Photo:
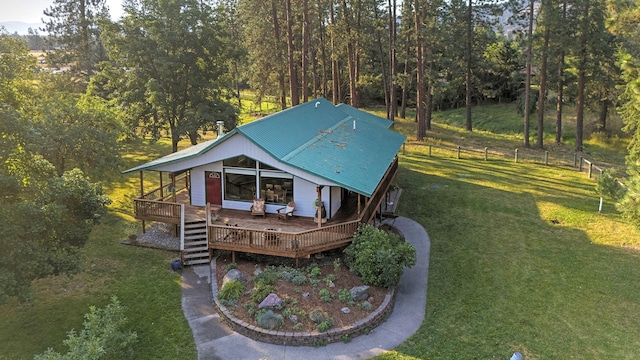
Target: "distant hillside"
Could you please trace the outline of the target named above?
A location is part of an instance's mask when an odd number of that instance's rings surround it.
[[[40,30],[41,27],[44,27],[44,24],[40,23],[28,23],[16,21],[9,21],[5,22],[0,22],[0,27],[4,27],[6,31],[10,34],[18,33],[20,35],[28,35],[28,29],[30,28],[37,32],[43,34]]]

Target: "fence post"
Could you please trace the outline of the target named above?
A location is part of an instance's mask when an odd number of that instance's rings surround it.
[[[518,160],[518,150],[516,147],[515,152],[515,161],[517,164]]]
[[[484,149],[484,160],[487,161],[488,161],[488,149],[486,146]]]
[[[590,162],[589,164],[588,173],[588,178],[591,179],[593,167],[593,163]]]
[[[432,145],[429,145],[429,157],[433,156],[432,155]]]
[[[549,155],[548,151],[545,151],[544,163],[546,167],[548,164]]]
[[[573,167],[576,168],[577,166],[577,153],[574,153],[574,160]]]
[[[580,157],[579,162],[579,171],[581,172],[583,169],[583,159],[584,158]]]
[[[459,146],[457,146],[457,159],[460,159],[461,147]]]

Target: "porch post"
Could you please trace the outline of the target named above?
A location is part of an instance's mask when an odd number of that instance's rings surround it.
[[[321,228],[322,218],[322,206],[318,206],[317,208],[317,212],[316,217],[317,215],[318,228]],[[318,186],[316,187],[317,191],[317,196],[320,201],[321,205],[322,203],[322,192],[321,194],[322,187]]]
[[[141,169],[140,173],[139,178],[140,176],[140,197],[143,198],[144,198],[144,193],[143,176],[143,172]],[[142,220],[142,233],[145,233],[145,220]]]
[[[361,196],[358,192],[357,197],[357,212],[359,218],[361,214]]]
[[[160,193],[160,198],[163,199],[164,199],[164,195],[163,190],[164,192],[163,185],[163,180],[162,171],[159,171],[159,175]]]
[[[176,197],[177,191],[175,177],[175,173],[171,173],[171,183],[173,187],[173,202],[177,202]]]

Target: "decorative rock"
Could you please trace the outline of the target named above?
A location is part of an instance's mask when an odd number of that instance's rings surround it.
[[[258,276],[259,274],[263,272],[263,270],[259,267],[258,267],[254,270],[253,274],[254,276]]]
[[[370,303],[373,303],[374,301],[374,297],[371,296],[372,297],[370,297],[366,300]]]
[[[279,298],[277,294],[273,293],[271,293],[260,303],[258,308],[261,309],[267,307],[277,307],[281,305],[283,300]]]
[[[224,286],[227,282],[234,281],[239,281],[246,285],[247,284],[247,280],[245,276],[239,270],[235,269],[230,269],[225,275],[223,279],[222,285],[224,288]]]
[[[302,295],[303,299],[309,299],[310,295],[310,293],[308,292],[304,292]]]
[[[350,313],[350,309],[347,307],[343,307],[341,310],[343,313],[348,314]]]
[[[290,321],[294,324],[297,324],[298,323],[298,319],[297,315],[293,314],[288,317]]]
[[[333,288],[335,287],[335,283],[334,285],[333,281],[329,281],[328,286],[329,288]]]
[[[368,291],[370,287],[365,285],[354,287],[350,290],[351,298],[354,301],[361,301],[367,299],[369,296]]]

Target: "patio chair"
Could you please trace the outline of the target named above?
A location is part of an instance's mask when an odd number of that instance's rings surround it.
[[[265,200],[263,199],[253,199],[253,204],[250,208],[250,210],[252,215],[263,215],[263,219],[266,215],[265,208]]]
[[[287,206],[282,208],[276,209],[277,213],[278,219],[282,219],[286,221],[288,217],[293,216],[293,212],[295,211],[296,206],[294,202],[290,201],[287,205]]]

